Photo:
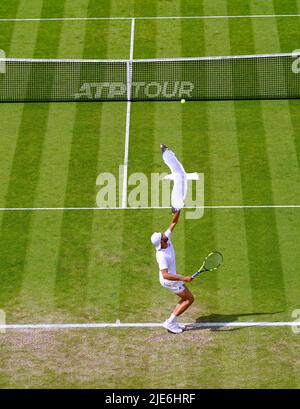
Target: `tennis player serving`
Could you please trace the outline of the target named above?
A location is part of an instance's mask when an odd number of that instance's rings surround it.
[[[180,210],[174,210],[171,223],[168,229],[163,233],[156,232],[152,234],[151,241],[156,250],[156,259],[159,266],[159,279],[162,286],[180,297],[180,299],[169,318],[163,323],[163,327],[173,333],[181,333],[183,329],[176,321],[178,316],[188,309],[194,301],[194,297],[184,283],[192,281],[192,276],[181,276],[176,272],[175,253],[171,240],[171,234],[177,224],[180,214]]]

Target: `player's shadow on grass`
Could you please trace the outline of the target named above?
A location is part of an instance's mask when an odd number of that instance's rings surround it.
[[[247,326],[235,327],[231,327],[224,325],[220,324],[228,323],[239,322],[243,322],[242,320],[240,321],[239,318],[244,317],[254,317],[262,315],[272,315],[284,312],[285,311],[275,311],[273,312],[244,313],[236,314],[211,314],[206,316],[202,316],[198,317],[194,323],[186,325],[185,331],[196,330],[210,329],[212,331],[231,331],[238,330],[251,327],[251,323]],[[208,325],[213,323],[221,326],[212,325]],[[197,324],[205,324],[203,325],[197,326]],[[247,321],[248,322],[252,321],[252,319]]]

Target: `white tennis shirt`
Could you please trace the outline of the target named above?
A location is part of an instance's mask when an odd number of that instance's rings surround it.
[[[176,268],[175,253],[170,237],[172,232],[168,229],[165,233],[165,234],[168,238],[168,247],[165,249],[160,248],[162,249],[156,251],[156,259],[159,266],[159,279],[161,283],[166,281],[169,282],[174,282],[171,280],[165,280],[163,277],[161,270],[166,269],[167,267],[169,274],[177,275]]]

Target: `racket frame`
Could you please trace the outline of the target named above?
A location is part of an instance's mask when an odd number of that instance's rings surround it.
[[[211,252],[204,260],[202,266],[191,276],[192,278],[193,279],[198,276],[201,272],[209,271],[213,271],[217,269],[220,266],[215,267],[211,269],[208,269],[203,266],[205,266],[205,262],[209,255],[214,253],[218,253],[221,254],[222,258],[222,262],[223,261],[223,257],[221,253],[214,251],[216,252]]]

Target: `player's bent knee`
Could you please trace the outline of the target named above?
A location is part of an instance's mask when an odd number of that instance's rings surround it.
[[[192,303],[194,301],[194,297],[192,293],[190,293],[189,295],[189,299]]]
[[[192,297],[188,297],[190,298],[188,299],[191,305],[195,300],[193,296],[190,296]]]
[[[194,297],[192,293],[190,292],[189,291],[187,299],[190,303],[191,305],[194,301]]]
[[[194,297],[191,292],[186,290],[181,293],[178,293],[179,296],[190,305],[194,302]]]
[[[185,299],[189,304],[190,305],[194,302],[194,298],[192,294],[187,294],[189,295],[186,295]]]

